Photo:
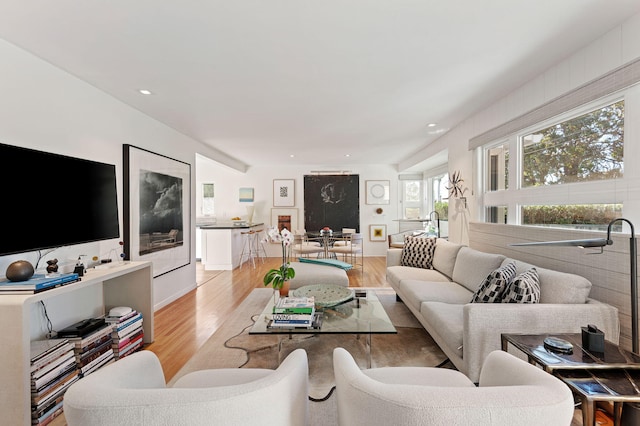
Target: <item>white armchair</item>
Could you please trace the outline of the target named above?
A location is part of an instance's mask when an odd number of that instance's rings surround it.
[[[155,354],[149,351],[143,351],[133,354],[81,379],[69,387],[64,397],[64,411],[68,426],[81,425],[101,426],[114,425],[197,425],[212,424],[247,425],[251,424],[274,425],[305,425],[308,420],[308,365],[306,351],[299,349],[292,352],[276,370],[262,369],[226,369],[204,370],[190,373],[177,380],[172,388],[166,387],[163,371],[159,361]]]
[[[342,348],[335,348],[333,356],[339,424],[352,426],[363,425],[371,426],[396,424],[411,425],[547,425],[569,426],[574,412],[574,400],[568,387],[558,379],[538,368],[506,352],[494,351],[487,357],[481,372],[479,386],[475,386],[465,375],[455,370],[424,367],[390,367],[361,370],[347,351]]]

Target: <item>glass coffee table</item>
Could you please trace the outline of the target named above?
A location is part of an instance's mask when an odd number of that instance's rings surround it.
[[[321,304],[316,306],[316,313],[320,314],[319,328],[270,328],[269,324],[273,317],[274,301],[271,297],[249,332],[250,335],[280,335],[284,338],[280,340],[279,353],[286,340],[293,340],[295,335],[315,335],[320,336],[330,334],[353,334],[359,339],[363,337],[362,341],[365,347],[368,368],[371,368],[371,335],[376,334],[397,334],[396,330],[384,309],[383,305],[372,290],[366,290],[350,289],[353,294],[350,298],[341,297],[337,305],[333,305],[322,296],[331,286],[324,286],[319,285],[303,287],[293,291],[293,295],[303,294],[306,296],[313,295],[313,291],[318,291],[320,296]]]

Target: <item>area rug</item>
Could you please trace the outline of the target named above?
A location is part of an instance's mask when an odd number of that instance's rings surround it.
[[[305,348],[309,361],[309,390],[311,419],[313,425],[330,424],[335,418],[335,398],[332,394],[334,384],[332,360],[332,352],[334,347],[343,347],[351,353],[362,368],[367,368],[369,359],[367,355],[365,337],[347,334],[325,335],[297,335],[290,339],[285,335],[248,335],[249,330],[273,293],[268,289],[255,289],[241,304],[235,312],[183,367],[169,383],[190,372],[204,369],[223,368],[266,368],[275,369],[279,363],[288,353],[297,348]],[[385,288],[373,289],[398,332],[397,334],[375,334],[371,336],[370,359],[372,368],[388,366],[435,366],[447,359],[430,336],[403,303],[395,301],[395,291]]]

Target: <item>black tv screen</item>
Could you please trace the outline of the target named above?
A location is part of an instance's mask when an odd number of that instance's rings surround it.
[[[3,164],[0,168],[0,178],[4,232],[0,240],[0,255],[5,255],[110,239],[119,238],[119,225],[115,165],[108,164],[4,144],[0,144],[0,158]]]

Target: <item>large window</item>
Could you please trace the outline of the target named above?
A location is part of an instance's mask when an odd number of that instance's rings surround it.
[[[423,199],[422,180],[404,180],[402,183],[404,197],[403,198],[403,219],[417,219],[424,216],[422,214]]]
[[[619,101],[528,134],[521,138],[522,148],[522,187],[562,184],[598,180],[614,179],[622,177],[623,171],[624,109],[624,101]]]
[[[484,222],[504,223],[596,229],[622,214],[624,194],[615,183],[624,178],[624,131],[625,101],[619,97],[586,105],[580,109],[524,130],[499,141],[488,144],[482,149],[482,154],[483,186]]]

